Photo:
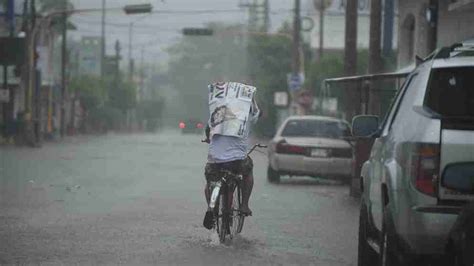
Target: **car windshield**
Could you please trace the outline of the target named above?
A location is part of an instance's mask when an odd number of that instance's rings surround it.
[[[454,68],[446,68],[434,69],[431,74],[425,105],[437,113],[445,117],[465,117],[474,118],[474,67],[458,67]]]
[[[334,138],[338,138],[345,137],[350,135],[350,129],[345,123],[341,122],[332,121],[314,120],[291,120],[287,122],[280,136],[287,137],[311,137]]]

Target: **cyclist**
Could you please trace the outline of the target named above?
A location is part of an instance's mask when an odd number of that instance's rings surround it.
[[[255,99],[256,88],[240,83],[230,82],[209,84],[209,100],[210,118],[206,128],[206,142],[209,143],[208,161],[205,167],[206,186],[205,187],[205,196],[209,206],[210,194],[208,183],[219,179],[220,170],[225,169],[243,175],[241,213],[245,215],[253,215],[249,207],[249,200],[253,186],[253,160],[247,155],[248,145],[248,140],[251,124],[255,123],[261,114]],[[204,226],[209,229],[213,228],[212,213],[209,209],[204,220]]]

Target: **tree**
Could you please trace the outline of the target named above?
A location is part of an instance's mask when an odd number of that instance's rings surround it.
[[[73,9],[74,7],[72,3],[68,0],[40,0],[40,7],[39,11],[42,13],[48,13],[54,11],[64,10],[65,8],[64,9],[65,6],[67,10]]]
[[[57,11],[70,10],[74,9],[74,5],[68,0],[40,0],[40,5],[39,12],[45,14]],[[63,17],[58,15],[51,18],[51,23],[50,27],[56,35],[61,32],[62,28]],[[66,22],[66,26],[68,30],[73,30],[77,28],[72,22],[68,21]],[[67,15],[68,18],[71,15]]]
[[[287,91],[287,73],[291,73],[291,49],[292,45],[291,40],[286,37],[280,36],[257,36],[250,39],[248,48],[249,56],[249,70],[255,85],[258,89],[257,96],[258,103],[264,114],[256,126],[256,133],[259,135],[271,136],[275,132],[277,124],[277,110],[273,103],[273,96],[276,91]]]
[[[180,93],[179,107],[174,114],[181,119],[186,118],[198,118],[202,120],[206,120],[208,115],[207,98],[207,85],[212,82],[219,81],[233,81],[250,83],[258,88],[257,99],[264,114],[256,128],[256,133],[260,135],[271,135],[275,130],[277,115],[277,110],[273,104],[273,95],[275,91],[287,91],[286,75],[291,71],[291,40],[284,36],[245,36],[237,34],[243,30],[240,26],[219,26],[215,24],[209,25],[218,33],[214,37],[199,37],[193,36],[185,37],[177,44],[168,49],[171,58],[168,71],[171,85]]]
[[[69,88],[76,96],[80,100],[82,107],[86,110],[91,110],[98,107],[103,105],[107,97],[106,84],[99,78],[95,76],[79,76],[72,79],[70,83]]]
[[[118,109],[124,114],[129,110],[134,108],[136,105],[136,88],[134,84],[128,81],[120,80],[116,87],[115,85],[109,86],[109,100],[110,106]]]
[[[170,84],[179,94],[175,115],[181,119],[193,118],[203,120],[207,119],[208,114],[207,99],[207,85],[218,80],[235,81],[243,81],[247,78],[246,59],[246,46],[245,39],[240,35],[232,33],[242,31],[241,26],[220,26],[216,24],[210,24],[209,27],[219,34],[212,36],[201,37],[197,36],[185,36],[179,42],[168,49],[170,60],[168,71],[168,75],[170,79]],[[168,107],[173,108],[170,104]]]

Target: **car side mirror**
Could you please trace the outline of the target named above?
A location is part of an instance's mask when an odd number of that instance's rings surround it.
[[[379,120],[378,116],[372,115],[361,115],[353,118],[352,125],[352,135],[355,137],[362,137],[369,138],[374,136],[378,131],[379,124]]]

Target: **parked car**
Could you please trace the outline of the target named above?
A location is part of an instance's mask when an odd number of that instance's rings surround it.
[[[382,265],[422,265],[429,261],[435,265],[454,265],[446,255],[446,248],[449,244],[449,234],[461,205],[466,201],[473,200],[474,154],[474,65],[473,48],[458,45],[439,50],[423,62],[409,75],[396,96],[387,116],[380,125],[376,116],[359,116],[354,118],[352,126],[353,134],[358,137],[370,137],[375,139],[369,160],[364,163],[361,173],[362,197],[360,210],[358,266]],[[468,193],[458,186],[463,184]]]
[[[203,131],[205,127],[205,123],[201,122],[200,120],[194,119],[187,119],[189,120],[179,122],[179,129],[180,127],[182,133],[185,134],[202,134]]]
[[[268,154],[269,163],[267,173],[267,177],[270,182],[280,182],[280,175],[321,177],[343,179],[346,183],[350,180],[353,164],[353,150],[350,142],[345,138],[350,136],[350,125],[345,121],[334,118],[319,116],[291,116],[283,123],[270,143]]]

